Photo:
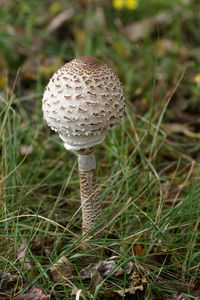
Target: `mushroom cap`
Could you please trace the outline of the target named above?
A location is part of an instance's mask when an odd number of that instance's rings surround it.
[[[64,142],[65,148],[75,150],[86,149],[100,143],[104,140],[107,130],[115,126],[123,115],[125,106],[125,99],[123,89],[118,77],[106,64],[93,57],[85,56],[81,56],[67,63],[56,72],[54,74],[50,80],[45,90],[42,102],[42,107],[45,120],[52,130],[56,131]]]

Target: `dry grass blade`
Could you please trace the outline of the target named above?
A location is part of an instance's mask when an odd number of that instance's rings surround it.
[[[14,216],[0,220],[0,223],[2,223],[15,219],[22,218],[33,217],[45,220],[47,222],[55,226],[55,227],[59,227],[66,231],[67,231],[74,236],[77,237],[77,235],[69,230],[69,229],[50,219],[44,217],[44,216],[32,214],[25,214],[27,215],[22,215]]]
[[[74,8],[72,7],[62,12],[53,19],[50,24],[46,27],[45,32],[49,34],[53,33],[55,31],[65,22],[71,18],[76,14],[77,10]]]

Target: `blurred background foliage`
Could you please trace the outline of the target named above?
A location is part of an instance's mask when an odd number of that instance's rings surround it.
[[[1,0],[0,5],[0,90],[12,89],[18,71],[17,83],[18,87],[17,97],[26,97],[31,91],[36,95],[41,95],[45,85],[54,71],[64,63],[80,55],[89,55],[98,57],[108,63],[118,74],[124,86],[127,97],[134,105],[136,112],[143,115],[148,112],[153,100],[156,107],[163,104],[163,100],[170,89],[175,83],[180,73],[184,73],[183,78],[170,103],[171,108],[165,115],[168,121],[173,120],[178,116],[179,123],[192,122],[190,114],[196,115],[200,113],[200,68],[199,64],[200,50],[200,41],[199,37],[200,17],[199,2],[194,0],[172,0],[168,1],[158,0],[141,1],[137,0],[107,0],[47,1],[32,0],[23,1]],[[199,131],[199,121],[192,125],[195,132]],[[30,99],[30,103],[38,102]],[[179,129],[167,128],[173,131]]]
[[[173,82],[176,75],[176,69],[187,69],[185,79],[191,81],[190,89],[194,93],[199,71],[198,67],[199,47],[199,17],[198,2],[182,0],[170,1],[157,0],[141,1],[132,0],[96,1],[83,0],[71,1],[43,1],[1,0],[0,5],[0,56],[1,72],[0,85],[2,89],[6,82],[5,78],[7,71],[12,78],[20,67],[20,73],[25,86],[29,86],[40,77],[40,80],[47,80],[54,70],[64,63],[79,55],[94,55],[110,63],[121,77],[129,97],[136,97],[141,94],[145,98],[149,99],[149,90],[152,86],[152,73],[157,72],[158,89],[165,82],[167,86],[162,89],[161,98]]]

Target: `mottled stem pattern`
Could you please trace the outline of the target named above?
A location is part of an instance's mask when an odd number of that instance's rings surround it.
[[[92,226],[96,223],[101,214],[101,206],[99,196],[97,190],[98,186],[97,183],[96,168],[95,157],[93,153],[94,152],[94,148],[83,150],[79,150],[78,153],[79,175],[80,175],[80,193],[81,197],[82,215],[82,228],[83,234],[90,230]]]

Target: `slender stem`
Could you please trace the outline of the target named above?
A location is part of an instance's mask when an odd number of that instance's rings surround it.
[[[89,149],[79,150],[78,153],[79,175],[80,175],[80,193],[81,197],[82,215],[82,230],[83,234],[89,230],[93,227],[101,214],[101,208],[99,196],[97,190],[98,186],[97,183],[96,168],[95,157],[93,153],[95,148],[91,148]]]

